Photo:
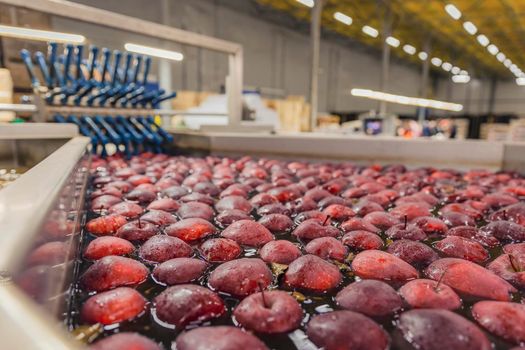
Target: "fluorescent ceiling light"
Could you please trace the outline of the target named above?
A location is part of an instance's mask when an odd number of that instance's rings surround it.
[[[10,26],[0,25],[0,36],[10,37],[24,39],[41,41],[45,41],[65,43],[72,43],[79,44],[85,42],[86,38],[81,35],[50,31],[30,29],[29,28],[15,27]]]
[[[470,76],[466,75],[453,75],[452,77],[452,81],[455,83],[468,83],[470,80]]]
[[[464,22],[463,25],[464,28],[469,34],[474,35],[477,33],[477,28],[472,22],[468,21],[466,22]]]
[[[487,49],[492,55],[496,55],[499,51],[498,47],[493,44],[490,44],[487,48]]]
[[[518,68],[516,64],[512,64],[509,69],[512,71]]]
[[[465,70],[461,70],[459,74],[462,75],[468,75],[468,72]]]
[[[389,45],[393,47],[398,47],[400,45],[400,41],[396,38],[392,36],[390,36],[386,38],[385,42]]]
[[[422,51],[423,52],[419,52],[418,57],[422,60],[424,61],[425,60],[428,58],[428,54],[427,53]]]
[[[503,63],[505,67],[509,68],[512,64],[512,61],[511,60],[507,58],[508,59],[505,59]]]
[[[481,34],[477,36],[477,40],[482,46],[486,47],[490,42],[488,38],[485,35]]]
[[[462,14],[460,10],[455,6],[452,4],[448,4],[445,6],[445,10],[453,19],[457,20],[461,18]]]
[[[505,61],[506,57],[506,55],[504,53],[500,52],[496,55],[497,60],[500,62],[501,62]]]
[[[361,97],[393,103],[422,107],[453,111],[458,112],[462,110],[463,106],[460,104],[445,102],[434,100],[397,95],[376,91],[365,89],[352,89],[351,92],[352,96]]]
[[[517,78],[516,81],[517,85],[521,86],[525,86],[525,78],[523,77],[519,77],[521,78]]]
[[[362,31],[367,35],[372,36],[370,37],[376,38],[379,34],[378,30],[374,28],[367,25],[366,25],[362,27]]]
[[[351,25],[353,21],[352,18],[340,12],[335,12],[334,14],[334,18],[338,21],[343,23],[347,25]]]
[[[444,62],[441,67],[442,67],[442,69],[448,72],[451,71],[452,67],[453,67],[451,63],[447,62]]]
[[[314,0],[295,0],[300,3],[301,3],[301,4],[311,8],[314,7]]]
[[[126,43],[124,46],[127,51],[152,56],[173,60],[178,61],[182,61],[184,57],[183,54],[175,51],[166,50],[135,44],[130,43]]]
[[[451,69],[452,74],[459,74],[460,72],[461,71],[459,67],[455,66]]]
[[[403,50],[408,54],[410,55],[414,55],[416,52],[416,48],[414,46],[407,44],[403,46]]]
[[[442,62],[442,60],[440,58],[434,57],[431,59],[431,63],[435,66],[437,67],[441,66]]]

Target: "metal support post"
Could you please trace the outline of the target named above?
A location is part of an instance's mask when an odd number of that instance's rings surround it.
[[[422,72],[421,77],[420,96],[423,98],[428,98],[428,86],[429,82],[430,64],[430,55],[431,47],[430,38],[428,38],[424,45],[424,50],[427,54],[427,58],[422,61]],[[426,108],[420,107],[418,110],[418,122],[422,125],[425,119],[426,112]]]
[[[324,0],[316,0],[312,10],[310,38],[311,40],[311,65],[310,88],[310,102],[311,106],[310,117],[310,130],[313,131],[317,123],[318,105],[319,91],[318,93],[319,75],[320,51],[321,23],[321,18]]]
[[[386,39],[391,35],[392,29],[392,15],[391,11],[389,7],[387,7],[384,14],[382,30],[381,34],[382,40],[382,69],[381,74],[380,91],[387,92],[389,88],[389,81],[390,59],[390,46],[386,43]],[[379,114],[382,116],[386,116],[387,112],[387,101],[380,101],[379,106]]]

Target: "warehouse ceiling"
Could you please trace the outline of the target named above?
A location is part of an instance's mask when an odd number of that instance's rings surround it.
[[[428,51],[430,58],[437,57],[476,76],[487,77],[496,76],[500,78],[509,79],[515,77],[509,70],[510,63],[504,60],[508,58],[521,69],[525,69],[525,0],[455,0],[451,1],[437,0],[326,0],[323,12],[323,27],[373,47],[381,48],[382,42],[381,35],[374,38],[363,33],[362,27],[368,25],[381,31],[385,23],[384,19],[389,17],[392,24],[391,35],[400,40],[401,44],[396,48],[392,48],[392,53],[400,58],[414,62],[421,62],[417,54],[410,55],[403,50],[403,46],[408,44],[416,48],[417,52]],[[256,0],[260,4],[284,11],[301,20],[308,21],[310,17],[310,8],[296,0]],[[488,52],[488,46],[481,45],[477,39],[480,34],[484,34],[502,55],[497,56]],[[462,12],[461,19],[455,20],[445,10],[446,4],[453,4]],[[335,12],[340,12],[352,18],[352,25],[347,25],[333,18]],[[465,21],[471,21],[477,28],[477,32],[472,36],[462,27]],[[449,74],[440,67],[430,65],[434,70]]]

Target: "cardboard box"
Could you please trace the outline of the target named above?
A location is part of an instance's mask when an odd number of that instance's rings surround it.
[[[195,107],[199,106],[207,97],[217,94],[213,92],[207,92],[187,91],[183,90],[181,91],[177,91],[177,97],[172,100],[172,108],[175,110],[181,110],[183,111]]]
[[[177,91],[177,95],[176,98],[172,99],[172,108],[175,110],[186,110],[190,108],[195,107],[199,105],[198,98],[198,93],[193,91]]]
[[[20,89],[31,89],[31,81],[29,75],[25,66],[23,63],[10,63],[6,64],[6,68],[10,71],[13,83],[13,87]],[[37,77],[41,80],[40,76]]]
[[[30,87],[30,80],[23,64],[20,58],[20,50],[26,49],[33,53],[37,51],[47,53],[47,43],[29,40],[3,37],[0,42],[4,65],[11,71],[14,87],[26,89]],[[4,5],[0,5],[0,23],[6,25],[36,29],[51,30],[51,16],[37,11],[33,11],[21,8]]]
[[[0,5],[0,21],[2,24],[16,26],[27,26],[34,29],[42,29],[47,30],[51,29],[51,19],[50,15],[40,12],[8,5]]]
[[[508,141],[509,130],[510,128],[509,124],[499,123],[485,123],[481,125],[480,134],[480,139],[485,139],[491,141]]]
[[[0,68],[0,103],[13,103],[13,82],[9,70],[4,68]],[[13,120],[15,118],[15,114],[12,112],[0,112],[0,122],[5,122]]]
[[[525,142],[525,120],[523,119],[516,119],[511,121],[509,128],[509,139],[510,141],[519,142]]]
[[[267,106],[277,111],[280,121],[280,131],[289,132],[293,132],[310,131],[310,105],[305,102],[304,96],[289,96],[285,99],[275,99],[267,100]]]

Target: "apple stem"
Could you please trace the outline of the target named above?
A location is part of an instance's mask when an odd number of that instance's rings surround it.
[[[439,288],[442,282],[447,271],[446,269],[442,274],[438,281],[438,282],[435,288],[434,287],[435,292],[438,292],[439,290]]]
[[[406,231],[408,221],[408,217],[406,214],[404,217],[404,228]]]
[[[326,219],[323,221],[322,226],[325,226],[330,219],[331,219],[331,216],[329,215],[327,215]]]
[[[266,301],[266,297],[265,297],[263,284],[260,282],[258,282],[259,289],[261,293],[263,304],[265,308],[269,308],[269,307]]]
[[[104,205],[101,205],[99,209],[99,215],[102,216],[103,216]]]
[[[512,267],[515,272],[520,272],[521,270],[519,263],[516,259],[512,254],[509,254],[509,260]]]
[[[140,217],[138,219],[138,226],[140,230],[142,227],[142,225]]]
[[[503,219],[506,220],[508,219],[507,212],[507,211],[505,208],[503,211]]]

